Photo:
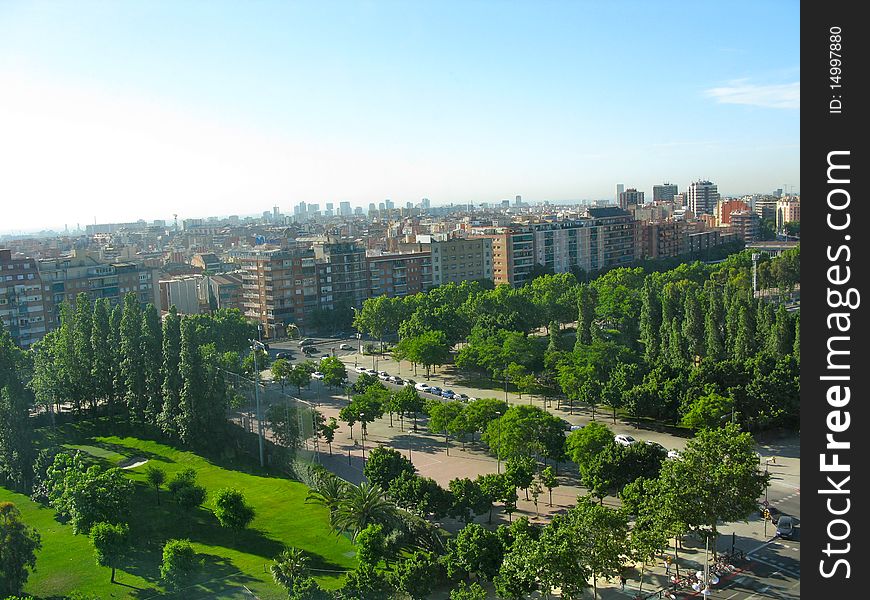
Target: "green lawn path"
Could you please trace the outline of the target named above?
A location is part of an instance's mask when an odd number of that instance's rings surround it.
[[[38,553],[37,569],[30,577],[25,591],[41,598],[58,598],[72,591],[79,591],[105,598],[245,598],[244,585],[262,599],[286,598],[286,593],[272,581],[268,566],[284,545],[297,546],[310,554],[317,581],[325,588],[334,589],[342,584],[343,574],[329,572],[352,569],[356,563],[354,548],[349,540],[329,531],[327,510],[321,506],[304,503],[308,487],[282,477],[257,474],[256,469],[235,470],[219,466],[198,455],[156,442],[129,437],[85,437],[68,426],[65,430],[70,436],[68,447],[87,452],[108,467],[138,457],[148,458],[149,463],[125,470],[137,484],[130,523],[136,550],[116,577],[120,584],[109,583],[110,570],[96,565],[88,538],[83,535],[73,535],[72,528],[55,520],[53,510],[41,507],[24,496],[0,487],[0,501],[12,501],[18,506],[26,523],[36,528],[42,537],[43,549]],[[189,588],[172,595],[166,594],[158,581],[162,544],[169,538],[188,538],[204,561],[204,567]],[[206,487],[208,495],[203,507],[188,514],[172,501],[165,489],[161,492],[161,505],[157,506],[155,491],[145,483],[145,471],[148,464],[158,464],[167,472],[167,482],[177,472],[192,466],[198,473],[198,482]],[[256,511],[256,517],[247,531],[235,532],[221,528],[211,511],[213,493],[222,487],[239,488]]]

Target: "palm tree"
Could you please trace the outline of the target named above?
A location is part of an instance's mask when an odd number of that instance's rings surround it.
[[[371,524],[379,524],[391,527],[398,519],[398,510],[394,504],[386,499],[384,491],[378,486],[364,482],[357,486],[352,485],[348,487],[345,495],[335,511],[332,525],[340,534],[350,530],[354,541],[359,532]]]
[[[330,524],[334,521],[336,510],[344,498],[349,486],[346,482],[335,476],[328,476],[319,481],[315,487],[311,488],[306,498],[306,502],[310,502],[321,504],[330,510]]]
[[[275,582],[286,589],[290,593],[293,589],[297,581],[307,578],[310,572],[309,567],[309,559],[305,554],[303,550],[293,547],[285,549],[282,553],[277,556],[270,568],[271,573]]]

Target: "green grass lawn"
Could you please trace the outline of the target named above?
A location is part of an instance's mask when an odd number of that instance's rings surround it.
[[[242,461],[237,467],[218,465],[201,456],[156,442],[132,437],[101,436],[88,423],[77,426],[67,425],[46,436],[69,447],[89,453],[105,466],[113,466],[137,457],[148,459],[148,463],[125,471],[136,484],[130,524],[135,550],[116,576],[116,584],[110,584],[110,570],[96,565],[89,539],[83,535],[73,535],[71,526],[55,521],[53,510],[43,507],[24,496],[0,487],[0,501],[13,501],[21,511],[23,520],[40,532],[43,548],[38,554],[37,569],[31,576],[24,591],[42,598],[59,598],[72,591],[85,592],[103,598],[137,598],[168,597],[158,582],[162,545],[169,538],[188,538],[203,560],[203,568],[190,587],[171,595],[176,598],[251,598],[244,594],[244,585],[262,599],[286,598],[286,593],[272,582],[268,567],[285,545],[298,547],[310,554],[319,584],[332,590],[342,584],[342,573],[330,573],[353,568],[356,563],[354,548],[347,538],[334,535],[328,527],[328,510],[318,505],[304,504],[308,488],[302,484],[265,472]],[[189,514],[174,503],[166,491],[161,492],[159,507],[154,489],[144,482],[147,464],[158,464],[167,472],[167,482],[177,472],[192,466],[198,473],[198,482],[206,487],[209,496],[203,506]],[[211,510],[213,493],[222,487],[239,488],[256,511],[256,517],[247,531],[235,532],[220,527]]]

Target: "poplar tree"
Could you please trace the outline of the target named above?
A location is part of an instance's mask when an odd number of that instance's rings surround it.
[[[162,352],[163,362],[161,367],[163,404],[161,413],[158,418],[159,426],[165,434],[175,437],[179,435],[178,424],[178,419],[180,415],[180,399],[182,383],[179,367],[180,359],[180,320],[175,306],[173,304],[163,322],[162,341]]]
[[[686,354],[689,361],[693,363],[696,357],[703,357],[705,353],[704,334],[704,324],[698,299],[696,290],[690,290],[685,296],[685,302],[684,317],[682,327],[682,336]]]
[[[771,349],[779,356],[783,356],[793,351],[795,344],[795,339],[792,321],[787,310],[784,305],[780,305],[776,312],[774,322],[772,328],[772,333],[769,337],[772,346]]]
[[[124,397],[124,388],[123,375],[121,369],[121,336],[120,331],[123,312],[122,305],[118,304],[112,310],[110,316],[110,330],[111,338],[110,347],[113,360],[112,364],[113,398],[116,404],[123,403]]]
[[[596,305],[595,290],[589,284],[581,284],[577,292],[578,315],[577,336],[575,345],[575,349],[579,346],[588,345],[592,343],[593,335],[592,331]]]
[[[179,371],[182,385],[180,390],[178,424],[178,435],[183,443],[195,446],[200,440],[200,436],[208,435],[199,428],[207,387],[203,372],[201,355],[197,344],[195,324],[192,319],[185,318],[180,321],[180,340]]]
[[[120,327],[121,380],[123,384],[124,399],[132,422],[144,422],[145,410],[145,389],[144,362],[141,351],[142,345],[142,311],[135,294],[131,292],[125,296]]]
[[[106,401],[109,416],[113,416],[114,398],[114,387],[113,377],[115,365],[115,350],[112,339],[108,299],[102,298],[95,301],[92,319],[91,340],[90,340],[93,359],[91,365],[91,377],[93,385],[93,393],[96,399]]]
[[[800,313],[798,313],[796,317],[795,323],[794,334],[794,340],[792,352],[799,363],[800,361]]]
[[[723,329],[724,315],[721,295],[716,287],[711,286],[708,291],[708,309],[705,316],[705,334],[706,356],[714,360],[719,360],[724,358],[724,333]]]
[[[143,314],[141,336],[141,345],[142,361],[144,372],[145,416],[146,422],[156,426],[162,409],[162,379],[161,375],[162,359],[162,335],[159,315],[154,305],[149,303],[146,307]]]
[[[662,317],[661,310],[661,303],[654,288],[651,277],[646,277],[644,283],[641,298],[640,329],[640,340],[644,347],[644,358],[647,363],[651,364],[658,358],[660,350],[660,333]]]
[[[93,367],[94,355],[92,345],[93,311],[89,297],[86,293],[82,292],[77,295],[75,307],[73,340],[74,352],[74,359],[71,373],[74,384],[74,393],[79,403],[90,403],[93,410],[96,410],[95,388],[91,375]]]

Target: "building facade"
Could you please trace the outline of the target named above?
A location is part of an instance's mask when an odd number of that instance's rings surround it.
[[[0,249],[0,321],[10,333],[14,342],[22,348],[28,348],[44,336],[48,329],[44,299],[45,290],[37,267],[37,262],[33,258],[13,257],[10,249]]]
[[[716,184],[706,180],[699,180],[690,184],[687,191],[687,209],[696,215],[705,214],[713,214],[715,208],[720,198]]]
[[[777,203],[776,214],[776,227],[777,231],[783,231],[786,223],[795,222],[800,222],[800,199],[797,197],[788,197],[779,200]]]
[[[653,202],[668,201],[674,201],[674,197],[678,192],[678,186],[675,184],[665,183],[653,186]]]
[[[452,239],[444,241],[432,241],[430,245],[432,265],[432,285],[437,286],[452,282],[457,283],[468,280],[493,280],[493,242],[491,238],[483,238],[474,237]]]
[[[369,284],[369,298],[384,295],[391,297],[402,297],[415,294],[429,290],[433,285],[432,255],[428,250],[419,252],[391,254],[369,255],[365,258],[368,264]]]
[[[619,207],[624,210],[628,210],[630,207],[642,205],[644,204],[644,193],[634,188],[630,188],[619,194],[618,203]]]

